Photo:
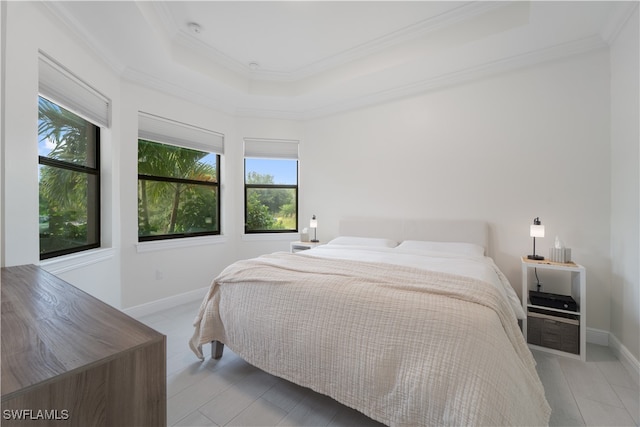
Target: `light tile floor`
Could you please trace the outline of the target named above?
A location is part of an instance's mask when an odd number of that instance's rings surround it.
[[[217,361],[211,359],[209,345],[205,349],[206,361],[200,362],[190,350],[187,343],[193,332],[192,322],[199,306],[199,301],[140,318],[142,322],[167,335],[167,404],[168,426],[380,426],[380,424],[329,398],[268,374],[246,363],[226,347],[223,358]],[[546,391],[547,399],[553,409],[550,424],[554,426],[640,426],[640,382],[630,374],[607,347],[588,344],[586,363],[537,351],[533,353],[538,363],[537,369]]]

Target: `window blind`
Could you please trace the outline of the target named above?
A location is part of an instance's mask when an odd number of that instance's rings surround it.
[[[293,140],[270,139],[244,138],[244,157],[257,158],[293,159],[298,159],[298,155],[299,141]]]
[[[162,143],[166,143],[182,147],[220,154],[224,154],[224,135],[213,131],[179,122],[142,112],[138,113],[138,134],[139,138]]]
[[[110,103],[109,99],[74,75],[74,74],[40,51],[39,60],[39,89],[40,95],[64,108],[101,127],[110,127]]]

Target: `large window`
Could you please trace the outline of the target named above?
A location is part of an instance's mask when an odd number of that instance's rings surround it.
[[[40,259],[45,259],[98,247],[100,246],[100,181],[99,144],[100,128],[75,114],[44,98],[39,96],[38,120],[39,150],[39,215]]]
[[[102,94],[43,52],[39,52],[38,69],[38,137],[39,171],[39,251],[41,260],[101,247],[100,147],[101,128],[108,128],[110,120],[110,101]]]
[[[245,139],[245,233],[263,233],[294,232],[298,231],[298,141],[267,140]]]
[[[222,150],[222,137],[204,130],[152,116],[140,114],[139,119],[140,127],[138,145],[138,229],[139,241],[145,241],[220,234],[220,155],[212,150]],[[209,141],[219,141],[219,145],[198,143],[199,137]],[[179,134],[186,138],[193,137],[189,140],[178,138]],[[207,151],[193,148],[205,146]]]

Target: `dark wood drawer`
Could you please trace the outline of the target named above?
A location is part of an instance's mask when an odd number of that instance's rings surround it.
[[[575,354],[579,354],[579,323],[578,316],[567,315],[545,310],[537,310],[530,309],[528,314],[527,323],[527,335],[529,343]]]

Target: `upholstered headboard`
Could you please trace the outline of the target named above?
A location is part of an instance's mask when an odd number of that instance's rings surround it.
[[[406,240],[418,240],[452,242],[465,242],[477,244],[485,248],[485,254],[490,255],[489,240],[489,227],[487,222],[476,220],[448,220],[426,219],[396,219],[374,218],[346,218],[339,221],[339,234],[343,236],[388,238],[400,242]]]

